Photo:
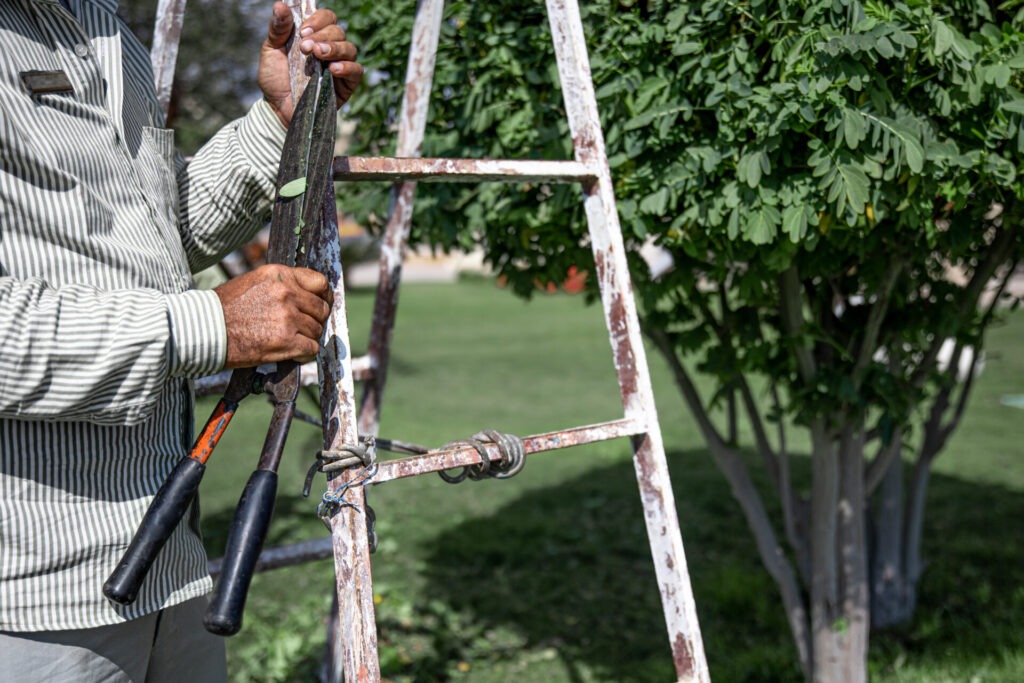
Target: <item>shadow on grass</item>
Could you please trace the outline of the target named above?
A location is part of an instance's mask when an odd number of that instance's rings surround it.
[[[471,519],[432,539],[426,563],[428,604],[413,604],[402,618],[381,610],[382,654],[385,673],[424,681],[447,679],[459,662],[471,662],[475,672],[522,655],[524,650],[559,661],[568,680],[662,681],[675,679],[631,463],[627,461],[522,497],[486,517]],[[1020,542],[1020,521],[1024,515],[1024,495],[935,475],[929,502],[926,553],[931,562],[924,579],[916,624],[901,633],[874,637],[872,663],[875,679],[884,679],[895,661],[910,667],[917,661],[958,663],[996,659],[1019,647],[1024,599],[1024,546]],[[744,523],[721,477],[701,451],[669,454],[706,651],[715,682],[801,681],[775,586],[761,568]],[[398,643],[419,637],[430,639],[411,653]],[[477,487],[515,485],[489,481]]]

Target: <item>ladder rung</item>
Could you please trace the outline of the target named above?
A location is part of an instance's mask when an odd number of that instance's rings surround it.
[[[592,425],[572,428],[565,430],[524,437],[523,441],[526,454],[542,452],[640,434],[647,432],[647,426],[643,421],[629,418]],[[425,454],[378,462],[378,469],[372,480],[373,484],[480,463],[482,459],[473,447],[461,446],[447,450],[438,450]],[[501,460],[502,455],[494,444],[485,444],[491,461]]]
[[[351,366],[354,381],[365,381],[373,377],[377,364],[374,358],[368,355],[352,357]]]
[[[254,571],[259,572],[291,566],[329,557],[333,555],[333,545],[332,540],[329,536],[278,547],[263,549],[260,553]],[[208,572],[215,578],[222,572],[223,558],[208,560]]]
[[[214,374],[195,379],[194,388],[195,396],[200,397],[225,393],[232,374],[232,370],[225,370]],[[353,357],[351,366],[354,380],[364,381],[372,377],[376,367],[376,362],[368,355]],[[301,381],[302,386],[317,384],[318,373],[315,363],[308,363],[302,366]]]
[[[545,160],[513,160],[446,158],[404,158],[348,157],[335,157],[333,168],[335,180],[385,181],[464,182],[496,181],[501,182],[580,182],[596,179],[596,172],[586,165],[575,161]]]
[[[218,394],[223,394],[226,390],[234,370],[223,370],[217,373],[197,378],[194,383],[194,396],[203,397]],[[314,385],[318,383],[318,371],[315,361],[301,365],[300,382],[302,386]],[[372,370],[367,363],[364,373],[369,374]],[[352,372],[356,373],[355,367]]]

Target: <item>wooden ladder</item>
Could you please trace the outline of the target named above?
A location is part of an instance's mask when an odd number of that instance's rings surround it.
[[[341,451],[360,444],[360,436],[377,436],[399,294],[403,257],[410,231],[416,182],[555,182],[580,184],[624,413],[618,420],[523,437],[525,452],[531,454],[620,437],[629,437],[677,680],[710,682],[702,642],[627,264],[577,0],[545,0],[574,150],[573,161],[440,159],[420,159],[444,5],[443,0],[419,0],[413,31],[395,158],[337,157],[334,163],[335,181],[394,181],[389,215],[382,243],[377,293],[367,358],[351,358],[333,191],[324,201],[325,241],[319,250],[317,267],[329,277],[336,297],[319,362],[325,451]],[[331,518],[339,623],[328,649],[341,648],[327,675],[350,682],[380,680],[369,543],[364,512],[366,491],[358,484],[365,471],[353,466],[329,480],[329,495],[345,490],[347,505],[338,507]],[[471,446],[459,446],[377,463],[373,484],[481,463],[483,457]],[[185,0],[160,0],[153,58],[159,94],[168,93]],[[305,81],[302,57],[293,51],[293,92],[300,93]],[[315,9],[314,0],[289,0],[298,23]],[[354,378],[366,381],[357,421]],[[491,462],[503,459],[497,445],[486,446]]]

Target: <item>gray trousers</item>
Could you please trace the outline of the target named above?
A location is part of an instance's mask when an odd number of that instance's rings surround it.
[[[208,600],[203,596],[126,623],[89,629],[39,632],[0,632],[0,679],[22,683],[181,683],[227,683],[224,639],[206,632],[202,622]]]

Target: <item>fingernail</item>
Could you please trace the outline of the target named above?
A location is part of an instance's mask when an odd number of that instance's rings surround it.
[[[301,50],[305,52],[312,52],[314,45],[314,41],[310,40],[303,40],[300,44]]]
[[[307,26],[301,29],[300,34],[301,37],[305,37],[312,34],[315,30],[311,27]]]
[[[319,43],[317,47],[321,55],[327,55],[330,51],[330,45],[326,43]]]

